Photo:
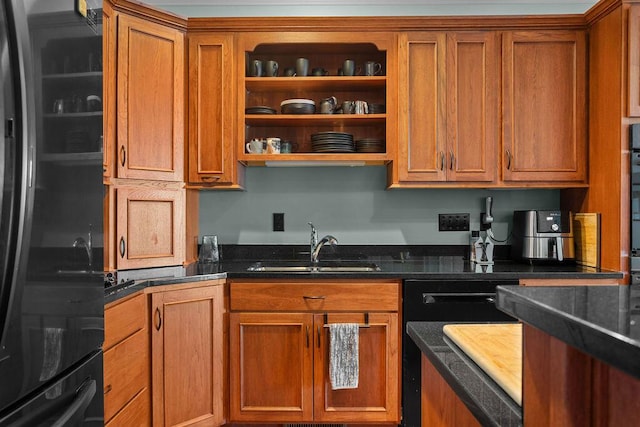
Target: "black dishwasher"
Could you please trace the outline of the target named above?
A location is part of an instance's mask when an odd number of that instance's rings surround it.
[[[404,280],[403,293],[402,383],[402,410],[403,414],[402,427],[421,427],[421,352],[406,332],[406,323],[413,321],[468,322],[496,322],[515,321],[516,319],[497,309],[495,305],[495,288],[499,285],[518,285],[518,280]]]

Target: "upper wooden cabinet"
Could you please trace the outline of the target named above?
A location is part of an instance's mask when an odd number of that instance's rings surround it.
[[[109,180],[114,175],[114,159],[116,140],[116,86],[114,77],[116,74],[116,59],[117,33],[116,29],[117,15],[109,2],[104,2],[102,15],[103,31],[102,45],[103,53],[103,145],[103,176],[105,181]]]
[[[632,5],[628,11],[628,98],[628,110],[627,112],[629,117],[640,117],[640,6],[636,5]]]
[[[400,38],[399,59],[400,63],[399,88],[400,111],[397,164],[393,173],[392,186],[423,182],[480,182],[484,185],[494,183],[497,175],[496,149],[499,145],[499,100],[500,64],[499,35],[495,32],[457,32],[453,33],[435,32],[404,33]]]
[[[552,183],[586,183],[587,176],[586,67],[586,35],[584,31],[557,30],[553,31],[538,31],[506,32],[503,36],[503,127],[502,177],[506,183],[523,182]]]
[[[140,182],[135,185],[125,185],[117,186],[115,190],[116,203],[115,264],[118,269],[126,269],[181,265],[185,262],[185,244],[187,229],[185,220],[186,202],[186,190],[172,186],[167,186],[151,182]]]
[[[235,61],[233,36],[229,34],[207,33],[188,35],[188,49],[189,77],[188,81],[189,101],[188,181],[191,185],[232,187],[241,185],[240,167],[236,162],[234,139],[236,103],[235,98],[236,88],[235,83]]]
[[[183,181],[185,124],[184,120],[185,98],[185,67],[184,34],[175,29],[121,13],[118,17],[117,32],[117,145],[116,149],[117,177],[174,181]]]

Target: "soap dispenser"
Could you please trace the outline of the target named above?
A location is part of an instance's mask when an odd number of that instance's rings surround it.
[[[470,253],[469,258],[471,263],[474,263],[478,261],[476,258],[475,248],[475,244],[478,239],[480,236],[480,231],[476,230],[472,230],[470,236]]]

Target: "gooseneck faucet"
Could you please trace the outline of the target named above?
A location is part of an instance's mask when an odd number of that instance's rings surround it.
[[[87,254],[88,260],[88,267],[91,272],[92,268],[92,227],[90,223],[89,225],[88,239],[86,240],[82,237],[78,237],[74,240],[73,245],[74,248],[84,248]]]
[[[330,245],[334,247],[338,244],[338,240],[334,237],[328,234],[318,241],[317,231],[313,224],[310,221],[309,224],[311,228],[310,249],[310,259],[311,263],[316,264],[318,263],[318,259],[319,253],[321,249],[324,245]]]

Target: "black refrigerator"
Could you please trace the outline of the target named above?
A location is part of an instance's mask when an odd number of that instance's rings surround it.
[[[0,145],[0,349],[0,426],[51,426],[104,425],[103,414],[102,345],[104,338],[104,276],[103,272],[102,93],[103,82],[102,63],[101,0],[0,0],[0,133],[4,136]]]

